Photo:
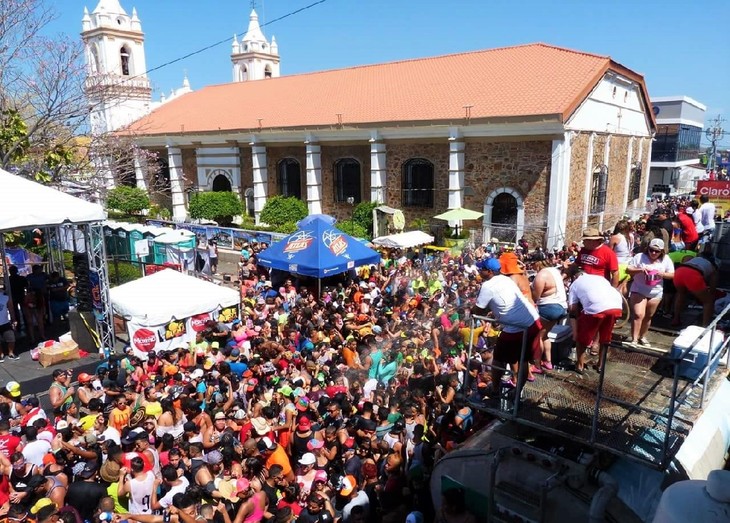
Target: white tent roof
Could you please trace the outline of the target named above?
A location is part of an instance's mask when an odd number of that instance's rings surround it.
[[[27,229],[37,227],[59,225],[65,223],[86,223],[105,220],[106,216],[104,209],[100,205],[88,202],[0,169],[0,231]]]
[[[171,269],[166,269],[146,277],[125,284],[110,290],[111,300],[114,313],[127,319],[133,319],[147,326],[157,326],[168,322],[173,319],[181,319],[215,310],[219,307],[225,307],[239,304],[239,294],[236,290],[210,283]]]
[[[391,248],[396,248],[405,249],[431,243],[434,241],[434,237],[420,230],[414,230],[401,233],[378,237],[371,242],[376,245]]]

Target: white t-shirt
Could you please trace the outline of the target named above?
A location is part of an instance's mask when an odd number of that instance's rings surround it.
[[[189,486],[189,480],[184,476],[179,477],[180,485],[173,485],[167,493],[163,497],[158,500],[159,503],[164,509],[168,509],[172,505],[172,501],[175,494],[180,493],[185,493],[185,492]]]
[[[568,302],[569,306],[580,304],[586,314],[598,314],[609,310],[622,308],[622,300],[619,291],[612,287],[609,281],[602,276],[587,274],[583,274],[574,281],[570,287],[569,291]]]
[[[43,467],[43,459],[47,453],[51,450],[51,444],[45,440],[39,439],[28,443],[22,448],[22,453],[26,461],[39,467]]]
[[[696,224],[697,223],[701,225],[702,231],[709,230],[714,230],[715,226],[714,217],[715,219],[716,209],[714,204],[710,202],[704,202],[695,213]]]
[[[631,287],[631,294],[636,293],[653,299],[659,297],[663,294],[662,278],[658,275],[661,273],[674,273],[674,265],[669,256],[664,255],[662,260],[657,260],[652,262],[650,256],[645,253],[639,253],[632,258],[629,262],[629,267],[645,269],[643,271],[649,271],[649,276],[645,272],[641,272],[634,275]]]
[[[476,306],[484,309],[488,308],[503,325],[503,331],[509,333],[519,332],[533,325],[539,318],[537,310],[524,296],[515,282],[510,278],[500,274],[483,283],[476,301]]]

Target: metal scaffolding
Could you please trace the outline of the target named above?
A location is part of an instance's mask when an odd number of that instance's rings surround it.
[[[95,222],[86,225],[86,252],[90,271],[98,276],[98,296],[92,288],[93,308],[100,353],[108,354],[114,352],[115,337],[112,306],[109,291],[109,283],[103,223]]]

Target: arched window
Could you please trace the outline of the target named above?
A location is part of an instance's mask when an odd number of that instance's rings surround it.
[[[123,76],[130,76],[130,54],[128,49],[126,46],[122,46],[120,50],[121,72]]]
[[[599,165],[593,171],[590,214],[598,214],[605,211],[608,180],[608,167],[605,165]]]
[[[272,76],[272,70],[271,66],[267,64],[265,67],[264,74],[264,78],[271,78]]]
[[[98,49],[95,43],[90,46],[90,55],[89,66],[92,73],[101,73],[101,68]]]
[[[287,158],[279,161],[277,170],[279,191],[281,195],[289,197],[292,196],[301,199],[302,195],[301,190],[301,169],[298,161],[291,158]]]
[[[485,238],[495,237],[504,242],[515,242],[524,234],[524,201],[519,192],[509,187],[501,187],[491,192],[485,201],[484,210],[484,234]]]
[[[253,188],[250,188],[245,191],[244,195],[246,210],[247,215],[251,217],[255,217],[254,191]]]
[[[434,179],[434,167],[432,163],[426,159],[417,158],[406,161],[403,168],[402,199],[403,206],[428,207],[433,207]]]
[[[339,159],[335,164],[335,202],[346,202],[350,196],[354,199],[354,203],[359,203],[362,197],[361,192],[361,166],[359,162],[352,158]]]
[[[219,174],[214,177],[212,185],[212,192],[231,192],[232,188],[231,183],[228,177],[224,174]]]
[[[641,189],[642,163],[640,162],[634,162],[631,167],[628,201],[630,202],[635,200],[639,198]]]

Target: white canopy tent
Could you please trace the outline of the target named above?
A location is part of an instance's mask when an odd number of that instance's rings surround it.
[[[0,169],[0,225],[0,231],[8,231],[60,225],[66,223],[81,224],[106,220],[106,213],[101,205],[89,202],[10,173],[4,170]]]
[[[392,248],[406,249],[432,243],[434,241],[434,237],[420,230],[414,230],[401,233],[378,237],[373,240],[372,243],[377,246]]]
[[[144,325],[153,326],[164,324],[174,319],[182,319],[214,310],[221,307],[238,306],[240,297],[236,290],[218,285],[170,269],[166,269],[148,276],[111,289],[110,294],[114,314],[128,320],[133,319]]]
[[[211,320],[223,323],[228,323],[238,316],[239,294],[236,290],[221,286],[170,269],[166,269],[144,278],[127,283],[111,290],[111,300],[114,313],[125,319],[130,346],[138,356],[144,359],[151,350],[164,351],[195,341],[197,332],[204,330],[206,321]]]
[[[52,270],[63,271],[64,265],[63,252],[63,239],[60,232],[60,226],[69,225],[80,228],[84,237],[84,250],[87,254],[89,273],[95,276],[95,287],[93,294],[99,297],[92,306],[96,322],[97,340],[101,350],[106,347],[113,351],[114,343],[113,323],[108,298],[108,279],[102,226],[101,222],[106,219],[106,213],[102,206],[81,199],[0,169],[0,232],[25,230],[39,228],[47,232],[45,240],[48,247],[48,261]],[[0,248],[6,289],[8,286],[8,272],[6,264],[4,235],[0,234]],[[87,277],[85,285],[92,285]]]

